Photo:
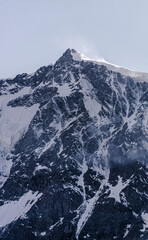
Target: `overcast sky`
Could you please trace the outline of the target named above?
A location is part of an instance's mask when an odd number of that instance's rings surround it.
[[[0,78],[5,77],[12,77],[19,73],[28,72],[33,72],[41,66],[54,63],[67,48],[73,48],[92,58],[103,58],[112,63],[134,70],[148,72],[148,0],[0,0]]]

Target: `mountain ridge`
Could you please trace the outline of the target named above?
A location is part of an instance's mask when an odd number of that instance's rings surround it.
[[[118,72],[126,76],[129,76],[135,79],[140,80],[138,79],[143,78],[143,81],[148,81],[148,73],[146,72],[142,72],[131,70],[127,68],[125,68],[121,66],[116,65],[108,62],[103,59],[98,60],[92,59],[78,52],[74,49],[69,49],[71,48],[67,49],[63,55],[63,56],[67,53],[69,56],[70,54],[72,58],[76,61],[89,61],[93,62],[97,64],[106,66],[108,69],[113,71]]]
[[[142,82],[143,81],[148,81],[148,72],[143,72],[129,69],[125,67],[119,66],[115,64],[109,62],[103,59],[98,59],[98,60],[91,58],[88,57],[74,49],[70,48],[68,48],[63,54],[56,62],[64,55],[68,52],[72,54],[71,57],[74,57],[75,54],[75,59],[73,60],[80,61],[89,61],[93,62],[97,64],[106,66],[109,70],[113,71],[118,72],[126,76],[130,76],[135,79],[140,80],[140,78],[143,78]],[[54,66],[54,64],[52,63],[48,64],[50,65],[43,66],[36,70],[35,72],[29,73],[24,72],[18,75],[22,75],[26,74],[31,77],[32,76],[39,70],[43,68]],[[18,76],[17,74],[16,76],[12,78],[13,77],[5,78],[1,78],[0,81],[11,80]]]

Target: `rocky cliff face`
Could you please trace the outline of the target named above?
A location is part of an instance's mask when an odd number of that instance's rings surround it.
[[[83,239],[94,240],[148,240],[148,234],[148,75],[130,73],[130,71],[125,70],[108,65],[84,59],[74,50],[68,49],[54,65],[43,67],[31,75],[26,74],[18,75],[13,79],[0,80],[0,188],[0,239],[10,240],[36,240],[40,239],[69,240]]]

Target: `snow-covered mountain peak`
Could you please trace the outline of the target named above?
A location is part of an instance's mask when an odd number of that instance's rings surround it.
[[[21,74],[10,80],[0,81],[0,239],[11,240],[40,240],[59,239],[79,240],[84,239],[88,240],[97,239],[144,240],[148,239],[147,223],[148,209],[148,174],[146,166],[148,161],[148,82],[143,82],[143,76],[139,81],[127,76],[132,76],[129,70],[112,65],[104,61],[90,59],[72,49],[68,49],[55,64],[40,68],[33,75]]]
[[[140,72],[128,69],[111,63],[102,58],[98,59],[94,59],[86,56],[83,54],[79,52],[74,49],[70,49],[70,48],[66,50],[62,56],[58,61],[60,60],[65,61],[72,61],[72,60],[81,62],[82,61],[89,61],[94,63],[95,64],[102,65],[106,67],[107,67],[108,70],[122,74],[124,76],[128,76],[135,79],[137,81],[144,82],[148,82],[148,73],[144,72]]]

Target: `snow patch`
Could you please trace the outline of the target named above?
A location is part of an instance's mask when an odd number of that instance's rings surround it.
[[[111,186],[113,185],[108,184],[109,187],[111,192],[110,193],[109,198],[114,198],[116,202],[117,202],[121,203],[120,196],[121,191],[129,184],[130,180],[129,178],[127,181],[123,182],[122,177],[118,176],[118,182],[116,186]]]
[[[0,145],[0,188],[2,188],[4,184],[7,180],[10,174],[10,172],[12,165],[12,161],[11,154],[9,154],[5,153],[1,147]]]
[[[39,235],[44,236],[46,235],[46,232],[40,232],[42,233]]]
[[[39,104],[34,104],[34,105],[28,108],[24,107],[6,107],[2,113],[0,120],[0,144],[5,148],[10,150],[24,133],[26,132],[31,121],[34,116],[38,110]]]
[[[4,95],[0,97],[0,124],[0,145],[7,149],[7,150],[13,147],[16,142],[17,142],[21,134],[23,134],[26,129],[27,131],[27,128],[36,112],[38,110],[39,104],[35,104],[31,107],[30,108],[22,107],[15,107],[7,106],[7,105],[10,101],[15,99],[26,94],[28,94],[32,91],[30,87],[25,87],[17,93],[16,94],[12,94]]]
[[[127,224],[127,225],[123,238],[125,238],[128,234],[131,227],[131,224]]]
[[[91,118],[95,118],[95,116],[98,120],[98,125],[100,121],[99,118],[99,113],[101,110],[101,106],[94,97],[93,89],[91,84],[85,79],[82,76],[81,81],[80,83],[82,88],[82,92],[84,95],[84,101],[85,107],[89,114]]]
[[[57,85],[58,89],[58,94],[59,92],[60,97],[65,97],[70,95],[71,93],[71,89],[68,83],[64,83],[64,84],[60,86],[61,85]]]
[[[0,206],[0,227],[3,227],[13,222],[14,221],[18,220],[20,218],[24,218],[26,213],[31,209],[31,208],[38,200],[42,195],[43,194],[38,192],[38,191],[34,193],[30,190],[29,192],[24,194],[18,201],[14,201],[6,202],[4,205]]]
[[[146,232],[144,231],[148,230],[148,213],[144,212],[142,212],[142,215],[141,215],[144,222],[143,226],[143,230],[142,228],[141,232]]]
[[[25,87],[18,92],[14,94],[10,94],[8,91],[6,95],[4,95],[0,96],[0,187],[2,187],[6,181],[9,176],[11,167],[12,167],[12,161],[11,159],[7,160],[9,154],[11,150],[19,139],[27,130],[30,123],[32,119],[38,110],[39,104],[35,104],[29,108],[23,107],[14,107],[8,106],[9,101],[13,100],[21,96],[28,94],[32,92],[31,87]]]
[[[61,217],[60,220],[53,225],[52,226],[51,225],[49,229],[50,231],[54,229],[53,228],[62,224],[64,219],[65,218]]]
[[[82,156],[83,158],[81,168],[81,172],[82,172],[78,179],[78,185],[82,187],[83,191],[83,199],[85,202],[86,198],[85,184],[84,182],[84,174],[87,172],[88,168],[85,156],[84,148],[84,144],[82,138],[82,133],[83,129],[82,128],[80,135],[80,141],[82,145]]]
[[[50,169],[46,166],[40,165],[38,164],[36,168],[35,166],[35,169],[33,173],[34,175],[37,171],[44,170],[48,170]]]

